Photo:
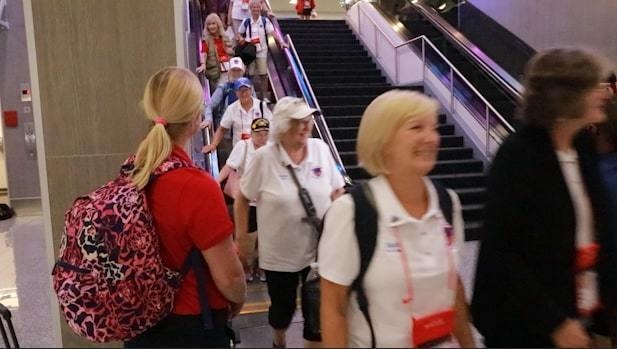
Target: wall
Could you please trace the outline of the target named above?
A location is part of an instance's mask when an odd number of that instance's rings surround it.
[[[43,205],[49,241],[53,241],[53,251],[57,252],[63,226],[63,214],[75,197],[88,192],[112,178],[127,155],[134,151],[148,129],[148,124],[138,106],[147,78],[163,66],[174,65],[178,62],[176,35],[182,39],[183,30],[176,30],[175,2],[171,0],[26,0],[29,59],[33,77],[34,111],[38,122],[36,136],[44,142],[39,147],[43,193]],[[62,320],[62,343],[64,347],[91,347],[95,345],[74,336]]]
[[[617,0],[595,0],[591,1],[565,0],[469,0],[473,5],[491,17],[535,49],[539,50],[551,47],[569,45],[581,45],[597,49],[609,57],[613,63],[617,63],[617,42],[614,38],[614,33],[617,33],[617,21],[615,15],[617,11]]]
[[[4,19],[10,24],[10,30],[0,31],[0,96],[3,110],[17,110],[19,119],[19,126],[14,128],[4,128],[4,137],[9,193],[11,200],[15,200],[40,197],[40,189],[36,151],[31,155],[26,151],[25,142],[25,126],[33,128],[32,104],[28,102],[21,102],[21,83],[30,83],[27,57],[26,36],[22,0],[8,0]]]

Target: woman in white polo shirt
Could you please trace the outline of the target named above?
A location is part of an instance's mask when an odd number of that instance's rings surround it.
[[[310,224],[305,221],[306,214],[298,195],[298,189],[287,166],[290,165],[302,186],[307,189],[314,205],[318,217],[322,217],[334,198],[342,193],[344,181],[326,144],[318,139],[310,138],[313,126],[313,114],[316,110],[308,107],[300,98],[283,97],[274,108],[273,129],[272,134],[274,142],[258,149],[241,179],[241,192],[237,197],[235,203],[236,232],[240,247],[247,237],[249,201],[255,199],[257,204],[257,221],[259,228],[259,266],[266,271],[266,280],[271,303],[269,311],[269,322],[274,331],[274,346],[278,347],[286,345],[285,334],[296,308],[297,286],[306,279],[311,264],[315,259],[318,238]],[[319,335],[314,336],[305,325],[304,338],[308,341],[320,341]],[[245,256],[249,253],[241,249],[241,256]]]
[[[377,97],[367,108],[363,115],[358,134],[357,152],[361,165],[375,177],[368,182],[377,214],[377,238],[374,253],[363,280],[363,287],[366,294],[377,347],[456,346],[453,336],[462,347],[473,347],[463,289],[456,270],[459,248],[463,241],[463,222],[460,203],[455,193],[448,190],[453,206],[452,222],[454,234],[448,234],[447,223],[441,211],[436,188],[426,176],[435,165],[440,139],[437,130],[437,102],[417,92],[394,90]],[[326,215],[324,229],[319,248],[319,267],[321,278],[321,316],[322,334],[325,347],[370,347],[372,343],[368,322],[359,309],[355,292],[350,292],[350,287],[360,271],[360,257],[354,222],[354,202],[351,195],[344,195],[333,204]],[[433,334],[431,323],[443,326]]]

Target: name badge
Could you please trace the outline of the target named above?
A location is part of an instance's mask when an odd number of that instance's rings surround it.
[[[453,333],[455,311],[451,308],[427,316],[416,318],[418,317],[412,317],[412,340],[411,347],[419,347],[430,343],[431,342],[447,339]]]

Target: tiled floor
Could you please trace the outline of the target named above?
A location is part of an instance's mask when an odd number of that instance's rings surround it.
[[[17,217],[4,221],[0,221],[0,301],[11,309],[16,332],[22,347],[57,347],[60,343],[59,339],[54,337],[51,321],[50,268],[47,264],[42,216],[36,214],[36,208],[17,208]],[[267,313],[263,312],[268,305],[265,283],[253,282],[250,287],[249,298],[244,314],[233,321],[234,327],[239,330],[242,341],[240,348],[267,348],[272,346],[272,334],[267,321]],[[468,295],[470,296],[477,251],[477,242],[467,242],[461,252],[461,276]],[[288,333],[288,347],[303,347],[301,315],[297,312]],[[4,345],[0,340],[0,349]]]

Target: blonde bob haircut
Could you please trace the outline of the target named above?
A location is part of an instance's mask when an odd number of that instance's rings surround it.
[[[375,176],[388,173],[384,163],[384,148],[394,133],[402,124],[411,119],[437,115],[439,106],[436,100],[417,92],[402,90],[391,90],[379,96],[370,103],[363,114],[359,127],[356,148],[359,163],[370,175]]]
[[[154,123],[149,132],[137,149],[132,176],[132,181],[139,189],[143,189],[148,183],[152,172],[166,160],[171,153],[174,141],[182,136],[195,124],[203,109],[204,104],[202,87],[196,76],[189,70],[177,67],[166,67],[152,75],[146,85],[141,105],[147,118],[152,121],[159,117],[165,120],[167,124]]]
[[[224,26],[221,19],[218,14],[214,13],[211,13],[206,17],[203,31],[202,35],[204,39],[209,37],[214,39],[214,38],[210,33],[207,28],[208,24],[211,23],[216,23],[218,27],[218,35],[222,38],[226,36],[224,28]]]

